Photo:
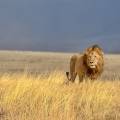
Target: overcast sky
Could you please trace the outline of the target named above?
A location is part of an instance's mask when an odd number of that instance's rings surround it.
[[[15,50],[22,50],[53,51],[58,51],[73,52],[82,50],[90,45],[98,43],[104,48],[105,52],[120,52],[120,0],[0,0],[0,49]]]

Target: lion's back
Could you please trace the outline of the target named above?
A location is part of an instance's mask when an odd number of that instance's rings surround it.
[[[79,55],[78,53],[75,66],[75,70],[76,72],[79,76],[85,74],[86,72],[86,67],[84,63],[84,55]]]

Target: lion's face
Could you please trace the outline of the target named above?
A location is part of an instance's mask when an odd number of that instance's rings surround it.
[[[88,67],[92,69],[96,68],[97,65],[99,61],[99,57],[100,57],[98,53],[95,51],[91,51],[87,56],[87,63]]]

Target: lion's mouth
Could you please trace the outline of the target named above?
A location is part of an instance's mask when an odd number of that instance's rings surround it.
[[[97,68],[95,67],[97,66],[93,65],[88,66],[93,69],[93,68]]]

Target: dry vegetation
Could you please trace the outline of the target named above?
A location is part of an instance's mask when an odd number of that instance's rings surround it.
[[[70,84],[68,85],[64,84],[66,78],[64,73],[67,70],[69,58],[71,54],[54,53],[50,53],[18,52],[12,52],[2,51],[0,54],[0,68],[1,66],[0,74],[0,120],[120,120],[120,78],[119,74],[120,68],[119,69],[120,63],[120,55],[110,55],[106,57],[106,62],[105,71],[102,77],[98,80],[94,82],[87,80],[80,84],[74,83],[76,84]]]

